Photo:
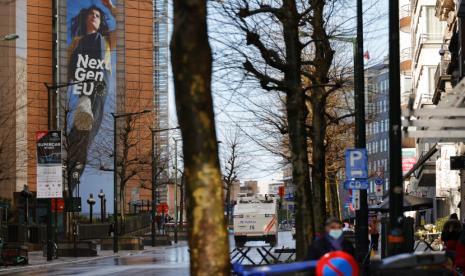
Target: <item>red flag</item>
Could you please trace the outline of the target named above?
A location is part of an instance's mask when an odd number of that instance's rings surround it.
[[[367,51],[366,50],[363,56],[365,59],[369,60],[370,58],[369,52]]]

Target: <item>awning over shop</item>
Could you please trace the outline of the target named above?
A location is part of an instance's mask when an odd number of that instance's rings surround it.
[[[433,199],[431,198],[420,197],[409,195],[404,195],[403,204],[404,211],[414,211],[428,209],[433,208]],[[380,204],[376,205],[369,206],[369,211],[386,212],[390,211],[389,210],[389,196],[383,199],[384,200]]]

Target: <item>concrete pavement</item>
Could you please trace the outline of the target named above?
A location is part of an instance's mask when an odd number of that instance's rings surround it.
[[[116,254],[111,251],[99,251],[98,257],[73,258],[75,257],[61,257],[48,263],[45,257],[42,256],[42,252],[31,252],[29,255],[29,265],[25,266],[14,266],[0,269],[0,275],[84,275],[127,275],[135,271],[138,276],[143,275],[188,275],[189,265],[189,257],[186,242],[181,242],[176,245],[163,247],[152,247],[148,246],[142,251],[121,251]]]
[[[146,246],[144,251],[121,251],[116,254],[111,251],[99,251],[97,257],[80,258],[68,257],[61,257],[48,263],[42,255],[42,252],[30,252],[29,257],[30,265],[9,267],[0,269],[0,275],[27,275],[27,276],[40,275],[128,275],[134,274],[134,276],[150,275],[177,276],[189,275],[189,255],[187,241],[182,241],[171,246],[160,246],[154,247]],[[289,231],[279,232],[278,244],[277,248],[287,247],[294,248],[295,243]],[[246,245],[253,250],[248,255],[254,262],[259,263],[261,256],[255,251],[255,247],[259,247],[263,245],[261,242],[251,242]],[[232,235],[230,235],[231,252],[234,248],[234,240]],[[283,254],[280,258],[287,259],[287,255]],[[246,264],[247,260],[242,263]]]

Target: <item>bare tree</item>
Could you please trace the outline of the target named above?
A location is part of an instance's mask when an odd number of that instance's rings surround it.
[[[174,24],[171,45],[171,61],[173,69],[177,112],[183,140],[184,167],[189,208],[187,208],[190,221],[189,228],[190,268],[191,275],[230,275],[229,245],[223,208],[223,187],[218,152],[211,92],[212,56],[207,33],[207,2],[203,0],[194,0],[188,1],[174,0]]]
[[[121,118],[122,123],[119,127],[117,133],[118,144],[117,173],[119,188],[119,201],[121,210],[124,215],[126,208],[126,193],[128,184],[132,181],[139,180],[144,181],[150,174],[150,168],[152,160],[150,152],[142,153],[138,151],[142,140],[146,140],[150,139],[149,133],[143,137],[138,136],[140,122],[138,121],[139,117],[145,115],[132,115]],[[113,158],[113,143],[108,143],[108,136],[112,137],[113,128],[110,129],[101,129],[108,134],[107,138],[103,138],[92,146],[92,152],[89,166],[90,165],[102,171],[112,171],[115,169],[108,166],[109,157]]]
[[[286,124],[282,124],[280,120],[269,120],[287,137],[290,150],[284,157],[289,157],[293,170],[293,181],[296,186],[296,218],[297,258],[304,259],[315,232],[323,232],[324,222],[327,215],[326,208],[326,141],[328,130],[328,123],[334,124],[351,116],[345,113],[333,118],[328,111],[328,99],[339,91],[351,73],[347,66],[343,67],[334,59],[335,53],[334,43],[329,40],[335,37],[352,35],[353,26],[348,26],[351,18],[338,12],[347,7],[345,1],[327,1],[313,0],[306,2],[292,0],[274,1],[253,1],[238,0],[218,3],[225,18],[223,23],[233,30],[232,38],[218,40],[237,53],[241,60],[241,68],[245,73],[245,78],[257,80],[265,95],[275,92],[283,99],[283,113],[286,118]],[[311,167],[311,184],[309,171]]]
[[[230,214],[231,204],[231,190],[234,183],[239,180],[240,175],[246,171],[249,165],[250,159],[246,157],[244,150],[244,137],[241,137],[240,129],[236,128],[234,131],[230,131],[230,134],[225,136],[225,138],[223,142],[224,146],[223,155],[223,176],[224,188],[226,191],[226,216],[228,224],[231,220]]]

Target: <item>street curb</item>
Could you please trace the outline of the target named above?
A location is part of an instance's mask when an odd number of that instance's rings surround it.
[[[39,268],[43,268],[58,265],[76,264],[81,263],[89,262],[113,257],[117,257],[121,255],[119,254],[112,254],[114,255],[102,256],[98,256],[94,258],[85,259],[79,260],[73,260],[61,262],[43,263],[45,264],[29,265],[20,267],[16,267],[0,269],[0,274],[2,274],[12,272],[18,272],[23,270],[27,270]]]

